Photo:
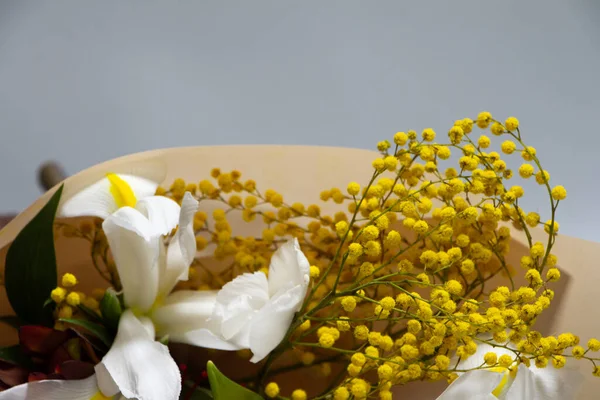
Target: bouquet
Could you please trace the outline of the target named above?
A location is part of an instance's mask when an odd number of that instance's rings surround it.
[[[599,339],[583,341],[570,331],[549,336],[540,328],[539,319],[556,299],[554,285],[561,277],[557,256],[551,252],[558,237],[557,209],[568,194],[562,185],[553,185],[534,148],[525,144],[516,117],[500,122],[484,111],[474,119],[457,120],[442,139],[432,130],[400,132],[376,145],[379,154],[368,168],[369,179],[342,183],[343,187],[323,188],[319,201],[307,203],[285,198],[279,190],[264,187],[238,170],[224,171],[216,164],[193,182],[177,179],[163,187],[164,166],[152,165],[126,173],[110,172],[92,179],[72,177],[46,195],[47,201],[11,242],[1,280],[13,313],[0,320],[14,327],[17,344],[0,349],[0,399],[135,399],[150,400],[201,399],[391,399],[413,382],[443,382],[447,387],[437,399],[573,399],[582,381],[576,363],[587,362],[593,375],[600,376]],[[86,242],[88,264],[59,275],[60,262],[74,256],[65,244],[71,241]],[[548,193],[548,204],[535,212],[520,207],[528,183]],[[524,235],[528,251],[519,258],[511,247],[514,234]],[[333,162],[319,172],[324,174],[337,167]],[[492,135],[476,134],[476,130],[489,130]]]

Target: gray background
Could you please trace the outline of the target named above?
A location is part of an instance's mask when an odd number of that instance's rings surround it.
[[[502,119],[514,114],[520,118],[524,135],[537,149],[555,184],[564,183],[570,194],[558,216],[562,233],[600,241],[600,215],[594,209],[599,191],[595,173],[597,169],[600,53],[600,2],[552,0],[528,1],[277,1],[97,2],[65,1],[5,1],[0,3],[0,152],[0,211],[19,211],[40,195],[35,183],[35,168],[46,159],[58,159],[70,173],[117,156],[154,148],[194,145],[263,143],[328,145],[368,148],[397,131],[433,127],[442,137],[456,118],[472,116],[485,109]],[[536,190],[525,204],[530,211],[544,207],[543,191]]]

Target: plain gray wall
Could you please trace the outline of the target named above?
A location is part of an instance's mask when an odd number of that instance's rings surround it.
[[[0,211],[22,210],[40,194],[35,182],[36,167],[47,158],[61,161],[70,174],[116,156],[155,148],[190,145],[264,143],[329,145],[368,148],[399,130],[433,128],[443,137],[454,120],[488,109],[500,118],[519,116],[526,140],[535,146],[552,175],[552,182],[565,184],[570,194],[558,215],[563,233],[600,241],[600,214],[592,209],[600,192],[597,179],[600,51],[600,1],[481,1],[226,1],[149,2],[145,1],[10,1],[0,2],[0,182],[3,186]],[[545,210],[544,192],[539,190],[524,204],[528,210]]]

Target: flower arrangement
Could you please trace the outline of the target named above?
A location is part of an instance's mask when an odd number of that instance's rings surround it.
[[[552,285],[562,277],[552,248],[558,237],[557,208],[567,195],[563,186],[550,185],[550,174],[543,168],[534,148],[524,143],[517,118],[509,117],[503,124],[484,111],[474,121],[468,118],[456,121],[440,144],[433,129],[395,133],[392,140],[377,143],[380,154],[372,163],[372,176],[368,182],[349,182],[345,188],[324,188],[319,199],[339,205],[339,211],[327,216],[318,204],[291,203],[275,190],[263,188],[237,170],[225,172],[217,168],[197,184],[178,179],[168,188],[136,175],[111,173],[68,198],[62,198],[62,185],[10,245],[2,281],[16,317],[3,318],[18,330],[19,344],[0,351],[0,399],[293,399],[392,399],[394,388],[416,381],[444,381],[450,384],[438,399],[561,399],[574,397],[581,376],[571,367],[572,359],[590,362],[593,375],[600,376],[599,340],[591,338],[586,344],[570,332],[545,337],[534,324],[556,298]],[[79,292],[76,274],[57,275],[54,241],[56,235],[89,242],[91,265],[106,282],[91,293]],[[235,383],[209,361],[198,378],[168,350],[176,343],[232,353],[236,361],[258,365],[249,376]],[[519,207],[526,190],[510,181],[517,177],[531,179],[548,193],[548,208],[540,214]],[[316,384],[284,392],[279,377],[291,371],[300,374],[318,370]],[[511,232],[524,231],[529,249],[516,266],[511,263]],[[261,229],[260,236],[244,236],[234,230],[233,218]],[[486,134],[474,139],[473,128],[488,129],[502,141],[497,152]],[[534,241],[532,231],[544,227],[546,241]],[[510,166],[519,155],[522,159],[516,171]]]

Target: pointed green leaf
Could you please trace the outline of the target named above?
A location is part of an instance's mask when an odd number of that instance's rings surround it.
[[[49,326],[53,323],[51,309],[43,306],[57,284],[56,258],[55,257],[53,224],[62,191],[62,184],[48,202],[40,211],[21,231],[10,246],[6,257],[5,272],[5,285],[9,301],[17,316],[25,322],[35,324],[43,324]]]
[[[102,318],[93,310],[87,307],[82,304],[79,304],[78,307],[90,320],[90,321],[95,322],[101,324],[104,322]]]
[[[32,360],[28,356],[24,354],[20,346],[19,345],[11,346],[10,347],[0,348],[0,360],[7,362],[11,364],[23,367],[30,370],[33,366]]]
[[[109,346],[108,346],[101,340],[94,335],[85,330],[78,327],[74,329],[72,326],[71,330],[83,341],[90,345],[84,348],[88,354],[94,353],[95,356],[97,353],[104,354],[109,350]],[[92,356],[91,359],[95,359]]]
[[[180,395],[180,400],[213,400],[214,398],[210,390],[200,387],[194,388],[184,388]]]
[[[228,378],[219,371],[212,361],[207,362],[207,371],[212,393],[215,400],[228,400],[232,399],[243,400],[264,400],[261,396],[241,386]]]
[[[121,304],[119,298],[114,290],[110,288],[106,290],[104,295],[100,303],[100,310],[104,321],[107,327],[115,332],[117,331],[118,325],[122,312]]]
[[[76,319],[60,319],[60,321],[73,325],[84,328],[92,334],[99,339],[106,345],[110,348],[113,342],[113,338],[108,332],[104,326],[86,320]]]
[[[157,339],[159,340],[157,341],[166,346],[168,346],[169,342],[169,335],[165,335]]]

